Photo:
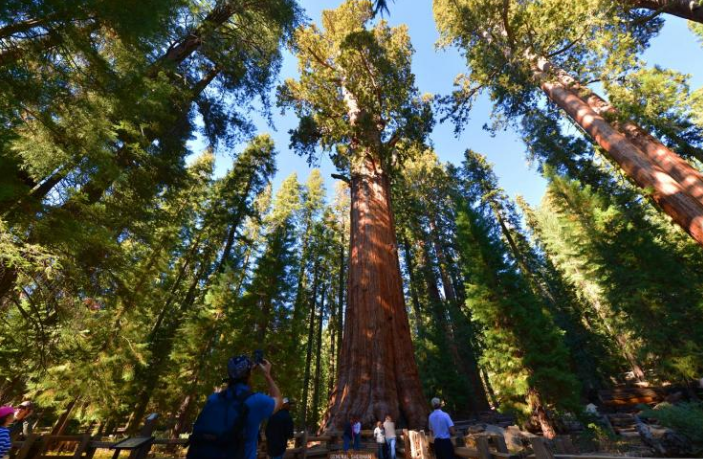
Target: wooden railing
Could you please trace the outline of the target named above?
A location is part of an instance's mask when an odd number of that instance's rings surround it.
[[[117,458],[121,451],[115,448],[123,439],[109,440],[85,434],[81,435],[30,435],[26,440],[14,442],[11,452],[11,459],[92,459],[97,450],[104,449],[114,450],[113,458]],[[455,454],[458,458],[475,459],[515,459],[520,456],[510,453],[503,435],[491,433],[452,438]],[[291,447],[285,451],[285,459],[302,459],[322,457],[342,449],[341,432],[330,432],[323,435],[310,435],[303,431],[294,436]],[[543,437],[531,437],[530,442],[533,452],[526,459],[622,459],[626,456],[591,454],[578,454],[569,437],[558,437],[550,446]],[[397,430],[397,453],[405,459],[433,459],[430,450],[431,439],[422,432]],[[138,434],[140,438],[149,438],[148,442],[141,447],[127,451],[130,459],[144,459],[154,446],[186,447],[188,439],[151,438],[156,422],[156,416],[152,414]],[[363,430],[361,435],[367,445],[371,443],[375,452],[372,431]],[[265,443],[261,443],[259,451],[259,459],[266,459]],[[411,436],[415,439],[415,446],[411,445]]]

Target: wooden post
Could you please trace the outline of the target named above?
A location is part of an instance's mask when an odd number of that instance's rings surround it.
[[[407,459],[411,458],[412,454],[412,450],[411,445],[409,433],[408,429],[403,429],[403,435],[404,447],[403,445],[404,453],[404,458]]]
[[[304,430],[303,435],[301,439],[301,444],[302,450],[301,459],[305,459],[307,458],[308,438],[308,434],[307,430]]]
[[[137,436],[144,437],[151,437],[155,429],[158,418],[158,413],[152,413],[145,419],[145,423],[139,431]],[[150,441],[143,446],[136,450],[135,450],[130,453],[129,459],[145,459],[153,444]]]
[[[476,443],[479,454],[479,459],[492,459],[487,436],[481,435],[476,438]],[[536,458],[539,459],[541,458]]]
[[[40,443],[42,439],[39,435],[35,434],[30,434],[23,442],[21,447],[15,456],[15,459],[27,459],[30,452],[35,444]]]
[[[536,459],[555,459],[553,454],[542,437],[531,437],[530,440]]]
[[[82,455],[87,449],[92,438],[90,433],[85,433],[82,437],[81,441],[77,445],[75,452],[72,459],[81,459]],[[93,427],[89,428],[90,429]]]
[[[578,454],[573,444],[571,438],[567,435],[562,436],[558,436],[555,440],[555,449],[558,454],[567,454],[569,455],[574,454]]]
[[[495,441],[497,451],[501,453],[509,453],[509,452],[504,436],[501,434],[495,433],[493,437]]]

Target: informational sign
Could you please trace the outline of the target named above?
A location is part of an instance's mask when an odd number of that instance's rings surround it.
[[[409,459],[430,459],[428,440],[426,435],[424,431],[412,431],[412,430],[408,432],[410,442],[411,450]]]
[[[376,455],[372,452],[352,451],[345,452],[341,451],[336,451],[328,453],[328,459],[376,459]]]
[[[111,449],[126,450],[131,450],[136,449],[144,445],[153,441],[153,437],[130,437],[115,444],[110,447]]]

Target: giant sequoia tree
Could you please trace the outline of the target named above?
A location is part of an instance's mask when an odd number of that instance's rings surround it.
[[[351,226],[347,313],[336,388],[331,400],[329,426],[339,426],[350,415],[359,415],[366,424],[389,414],[397,418],[402,415],[412,427],[425,425],[427,409],[414,359],[399,267],[395,229],[390,197],[390,179],[409,151],[405,146],[423,140],[431,124],[431,114],[428,104],[419,98],[410,67],[412,50],[406,27],[389,28],[383,21],[371,26],[373,11],[370,1],[346,1],[338,10],[323,12],[322,30],[315,26],[302,27],[295,33],[293,45],[298,55],[301,75],[299,80],[288,80],[279,93],[279,101],[284,106],[293,108],[300,118],[300,126],[292,132],[292,144],[299,152],[313,156],[316,146],[329,151],[338,170],[348,173],[351,189]]]
[[[539,100],[537,96],[542,92],[607,153],[609,158],[615,163],[677,223],[699,243],[703,245],[703,176],[682,158],[631,120],[622,120],[616,108],[586,87],[581,81],[610,79],[632,68],[633,56],[642,49],[657,26],[657,22],[628,20],[619,9],[601,0],[565,3],[556,1],[520,2],[498,0],[486,2],[471,0],[454,1],[435,0],[435,16],[445,44],[454,44],[464,51],[470,71],[452,99],[452,114],[460,125],[465,121],[473,99],[481,90],[488,90],[496,102],[496,111],[510,118],[516,118],[531,111]],[[606,46],[608,53],[600,52]]]

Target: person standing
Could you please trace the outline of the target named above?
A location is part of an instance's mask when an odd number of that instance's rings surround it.
[[[353,440],[354,435],[352,426],[354,421],[353,417],[350,417],[346,422],[343,429],[343,446],[344,452],[348,451]]]
[[[34,410],[33,402],[27,400],[22,402],[18,407],[14,415],[14,422],[10,427],[10,435],[13,440],[24,440],[31,435],[34,420],[33,416]]]
[[[441,409],[441,400],[436,397],[431,400],[433,411],[429,417],[429,427],[434,437],[434,446],[435,454],[437,459],[454,459],[454,447],[451,441],[451,436],[455,435],[455,430],[453,422],[450,416]]]
[[[353,439],[353,449],[357,451],[360,450],[361,430],[361,424],[360,419],[356,418],[352,425]]]
[[[294,424],[290,412],[290,400],[283,397],[281,409],[270,417],[265,430],[267,449],[268,454],[271,459],[282,459],[286,449],[288,440],[294,437]]]
[[[374,430],[373,433],[377,446],[377,455],[378,459],[385,459],[384,448],[385,450],[386,437],[384,431],[383,424],[379,421],[378,421]]]
[[[396,428],[391,416],[387,415],[383,424],[385,434],[385,438],[388,452],[388,456],[387,459],[396,459]]]
[[[281,393],[271,375],[271,363],[265,360],[257,364],[243,354],[229,359],[227,366],[228,376],[228,387],[223,391],[212,394],[195,422],[186,459],[213,459],[225,457],[236,459],[256,459],[260,424],[279,410],[282,405]],[[252,393],[250,387],[252,369],[259,368],[267,382],[270,396],[260,393]],[[239,416],[228,421],[234,424],[235,429],[230,429],[225,439],[221,433],[222,425],[222,413],[226,423],[228,415],[232,414],[229,407],[240,406]],[[242,405],[247,409],[241,410]]]
[[[13,422],[15,410],[12,406],[4,406],[0,408],[0,459],[5,458],[8,454],[12,446],[10,435],[9,425]]]

